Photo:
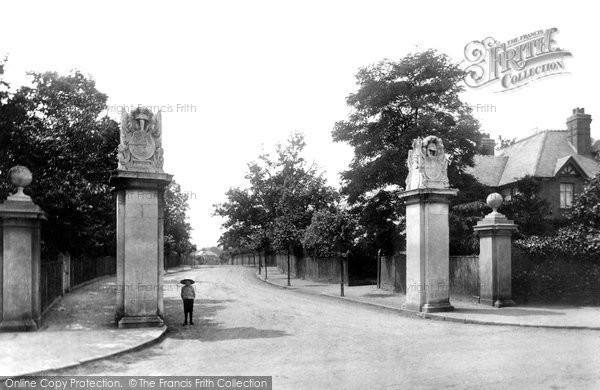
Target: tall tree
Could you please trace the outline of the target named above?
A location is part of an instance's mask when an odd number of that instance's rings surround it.
[[[165,225],[164,229],[165,243],[165,252],[178,254],[179,256],[196,250],[195,245],[191,241],[191,226],[188,221],[187,212],[189,208],[188,195],[181,192],[181,186],[173,180],[165,190]]]
[[[356,232],[356,222],[353,216],[346,211],[339,209],[333,211],[325,209],[314,213],[311,224],[307,228],[303,237],[303,244],[305,249],[311,256],[318,257],[332,257],[339,256],[352,248]]]
[[[286,251],[291,248],[295,252],[301,251],[301,240],[304,229],[310,224],[314,211],[332,206],[339,200],[338,194],[331,187],[327,186],[323,175],[318,173],[316,166],[308,164],[302,156],[305,143],[302,135],[296,132],[285,143],[277,146],[275,156],[264,154],[250,164],[247,176],[249,187],[245,189],[233,188],[226,193],[227,201],[221,204],[215,205],[215,214],[225,218],[223,226],[226,230],[221,237],[220,243],[225,246],[242,248],[249,250],[269,251],[273,250]]]
[[[110,171],[116,167],[116,149],[118,142],[118,124],[107,117],[100,118],[100,114],[106,106],[107,96],[96,89],[94,80],[75,70],[65,77],[53,72],[29,73],[32,80],[32,87],[20,87],[16,92],[6,95],[0,109],[0,172],[4,175],[12,165],[25,165],[33,172],[34,180],[29,190],[35,195],[35,201],[48,213],[48,222],[43,225],[44,250],[49,253],[68,250],[72,253],[105,254],[114,252],[114,200],[108,181]],[[0,185],[0,196],[5,197],[10,190],[4,181]]]
[[[473,117],[467,104],[459,100],[464,72],[445,55],[432,50],[408,55],[398,61],[386,60],[360,69],[357,75],[358,91],[349,95],[346,103],[353,109],[347,120],[336,122],[332,135],[335,142],[348,142],[354,149],[354,156],[349,169],[342,173],[343,185],[342,191],[359,214],[370,213],[376,214],[362,217],[368,231],[382,230],[383,234],[372,238],[371,243],[383,248],[387,252],[393,251],[397,246],[391,236],[401,234],[401,212],[395,203],[396,193],[403,188],[407,172],[406,160],[414,138],[435,135],[443,140],[446,153],[450,156],[449,178],[452,185],[466,180],[475,181],[463,172],[465,167],[473,164],[473,157],[477,149],[477,141],[480,137],[478,123]],[[467,199],[461,198],[456,201],[461,203]]]
[[[44,255],[51,256],[60,251],[68,251],[75,255],[102,255],[115,253],[115,203],[113,190],[109,185],[110,172],[117,167],[117,149],[119,141],[119,124],[101,113],[106,109],[107,96],[96,88],[94,80],[78,71],[73,71],[67,75],[60,75],[56,72],[28,73],[32,80],[31,87],[22,87],[13,92],[0,76],[0,176],[4,176],[13,165],[25,165],[32,171],[34,178],[32,185],[27,190],[47,214],[48,220],[43,226],[42,238]],[[177,241],[177,237],[189,237],[189,225],[180,225],[181,213],[167,213],[165,224],[174,228],[168,228],[166,238],[175,237],[175,243],[185,241]],[[167,210],[180,208],[179,198],[166,194]],[[0,199],[4,199],[12,190],[6,180],[0,180]],[[1,69],[5,61],[0,61]]]

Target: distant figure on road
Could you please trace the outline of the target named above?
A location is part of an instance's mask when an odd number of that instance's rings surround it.
[[[193,308],[195,296],[195,290],[192,286],[195,282],[190,279],[184,279],[180,281],[184,285],[181,290],[181,296],[183,301],[184,313],[184,326],[188,324],[188,312],[189,314],[189,321],[190,325],[193,325]]]

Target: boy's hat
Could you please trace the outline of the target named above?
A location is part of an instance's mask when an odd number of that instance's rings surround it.
[[[194,284],[195,282],[195,281],[191,279],[184,279],[180,281],[181,284],[185,284],[188,281],[192,283],[190,284]]]

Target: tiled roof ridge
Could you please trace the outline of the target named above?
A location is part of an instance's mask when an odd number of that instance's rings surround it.
[[[546,129],[542,130],[538,130],[534,133],[522,138],[516,140],[515,143],[499,150],[500,154],[506,151],[511,149],[513,146],[529,139],[540,135],[541,134],[545,134],[549,132],[563,132],[567,133],[569,129]]]
[[[536,130],[536,132],[523,138],[519,139],[515,141],[515,144],[533,137],[537,136],[541,134],[545,134],[551,132],[568,132],[568,130],[566,129],[544,129],[542,130]]]

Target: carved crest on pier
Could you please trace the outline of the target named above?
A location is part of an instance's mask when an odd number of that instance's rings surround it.
[[[121,118],[120,141],[118,149],[118,169],[130,171],[152,172],[163,173],[162,127],[161,114],[160,111],[155,114],[147,108],[142,107],[138,107],[130,113],[124,111]]]
[[[418,137],[413,142],[412,148],[409,152],[407,161],[408,173],[405,190],[432,188],[449,188],[448,175],[447,177],[448,159],[444,151],[443,141],[438,137],[434,136],[429,136],[422,139]]]

